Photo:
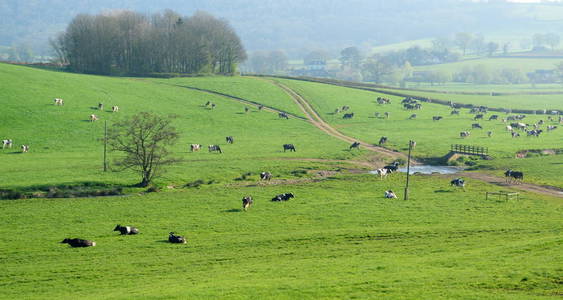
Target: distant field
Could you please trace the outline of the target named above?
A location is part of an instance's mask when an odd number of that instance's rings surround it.
[[[491,71],[496,70],[501,70],[505,68],[518,69],[525,73],[533,71],[537,69],[554,69],[556,64],[563,62],[563,58],[559,59],[547,58],[503,58],[499,57],[497,58],[484,58],[465,60],[451,63],[423,66],[418,66],[414,67],[414,71],[445,71],[450,73],[461,72],[464,68],[477,66],[478,65],[483,65],[489,68]]]
[[[386,45],[372,47],[371,50],[372,53],[383,53],[392,51],[405,50],[411,47],[417,46],[423,48],[428,48],[432,47],[432,40],[430,39],[421,39],[417,40],[414,40],[397,43],[390,44]]]
[[[466,92],[473,93],[478,92],[489,93],[493,92],[500,93],[526,93],[559,92],[563,93],[563,85],[559,84],[541,84],[531,85],[530,83],[522,84],[473,84],[467,83],[449,82],[445,84],[415,83],[409,82],[406,87],[414,89],[424,89],[436,91],[455,92]]]

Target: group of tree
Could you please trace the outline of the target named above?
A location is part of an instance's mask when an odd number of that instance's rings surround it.
[[[238,64],[246,59],[246,53],[239,38],[228,22],[203,12],[199,12],[190,17],[182,16],[170,10],[148,16],[130,11],[118,11],[97,15],[79,14],[71,21],[66,30],[50,42],[59,61],[73,71],[98,74],[137,74],[160,73],[210,73],[231,74],[235,72]]]
[[[284,51],[274,50],[276,51],[257,51],[251,54],[248,60],[245,64],[245,70],[250,73],[265,74],[284,74],[287,69],[288,65],[288,58]]]

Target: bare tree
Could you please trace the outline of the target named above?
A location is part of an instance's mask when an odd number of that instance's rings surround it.
[[[180,160],[172,157],[168,149],[178,140],[179,135],[175,128],[171,126],[171,120],[152,113],[145,112],[141,112],[123,121],[117,123],[113,125],[108,134],[108,144],[112,150],[123,152],[124,156],[116,161],[116,165],[124,169],[133,169],[141,174],[142,180],[137,186],[144,187],[148,186],[154,177],[162,173],[164,167],[179,162]]]

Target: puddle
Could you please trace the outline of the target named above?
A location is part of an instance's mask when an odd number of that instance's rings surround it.
[[[463,171],[463,169],[458,167],[448,166],[439,166],[423,165],[419,165],[417,166],[411,166],[410,169],[410,174],[418,173],[425,174],[431,174],[435,173],[444,174],[452,174],[457,173]],[[401,172],[406,173],[407,169],[406,167],[402,167],[404,168],[399,168],[398,171]],[[375,174],[376,174],[376,171],[371,171],[368,173]]]

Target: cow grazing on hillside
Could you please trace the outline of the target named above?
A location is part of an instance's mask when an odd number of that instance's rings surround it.
[[[453,179],[450,183],[451,186],[460,187],[464,189],[465,185],[465,181],[461,178],[455,178],[457,179]]]
[[[56,105],[63,106],[64,104],[64,100],[60,98],[55,98],[54,101],[54,105]]]
[[[99,120],[99,119],[95,114],[91,114],[89,118],[90,121],[93,122]]]
[[[199,144],[191,144],[190,147],[191,152],[199,151],[201,149],[201,145]]]
[[[287,201],[292,198],[294,198],[294,194],[290,193],[282,193],[284,194],[279,194],[272,198],[271,201],[276,202]]]
[[[481,125],[478,123],[473,123],[472,125],[472,129],[477,129],[475,128],[482,129],[483,129]]]
[[[450,114],[451,115],[459,115],[460,113],[460,111],[458,110],[452,110]]]
[[[119,107],[117,106],[112,106],[112,112],[119,112]]]
[[[211,109],[213,109],[217,106],[216,105],[215,103],[211,103]]]
[[[511,132],[512,139],[513,138],[521,137],[520,136],[520,134],[516,132],[512,131],[514,132]]]
[[[278,117],[281,118],[289,119],[289,115],[288,117],[287,113],[283,112],[279,112],[281,113],[278,113]]]
[[[222,151],[219,145],[209,145],[208,148],[208,152],[217,152],[222,153]]]
[[[382,180],[386,177],[389,172],[388,173],[388,169],[384,168],[379,168],[381,169],[377,169],[376,172],[380,177],[381,181]]]
[[[389,119],[390,115],[390,112],[385,112],[384,115],[385,119]]]
[[[416,119],[417,118],[417,114],[413,114],[407,119],[413,120],[411,119]]]
[[[433,116],[432,119],[434,121],[438,121],[444,118],[441,116]]]
[[[245,106],[244,108],[244,112],[247,113],[249,112],[247,111],[251,110],[249,108]]]
[[[91,247],[96,246],[96,242],[93,241],[76,238],[70,239],[72,238],[66,238],[60,243],[66,243],[70,245],[72,247]]]
[[[21,147],[22,153],[27,153],[29,150],[29,146],[27,145],[22,145]]]
[[[270,181],[273,176],[272,175],[272,173],[268,172],[261,172],[260,175],[260,179],[262,180],[266,180]]]
[[[253,200],[251,196],[246,196],[242,198],[242,203],[244,211],[248,211],[246,210],[253,204]]]
[[[548,127],[547,125],[547,130],[548,132],[556,129],[557,127],[558,126],[550,125]]]
[[[343,115],[343,119],[350,119],[354,117],[354,113],[347,113]]]
[[[227,136],[226,138],[226,142],[229,144],[233,144],[234,142],[234,138],[231,136]]]
[[[513,130],[512,126],[508,125],[504,128],[508,131],[513,131]]]
[[[474,120],[483,119],[484,115],[482,114],[477,114],[474,118]]]
[[[489,138],[492,137],[493,133],[493,131],[487,131],[487,135]]]
[[[409,140],[409,146],[413,149],[415,148],[417,144],[416,141],[411,140],[410,142]]]
[[[113,231],[119,231],[121,235],[134,235],[139,233],[139,231],[136,227],[128,226],[122,226],[118,224],[114,229]]]
[[[470,132],[468,131],[462,131],[461,133],[460,131],[460,136],[461,138],[465,138],[470,136]]]
[[[9,139],[6,139],[2,140],[2,149],[8,148],[12,148],[13,144],[13,140]]]
[[[98,103],[98,110],[102,111],[104,107],[104,104],[102,103]]]
[[[360,148],[360,143],[358,142],[353,142],[350,146],[349,148],[350,150],[355,148],[358,149]]]
[[[518,182],[523,180],[523,172],[518,171],[514,171],[509,169],[504,174],[506,179],[508,183],[514,182],[518,183]]]
[[[384,137],[381,137],[378,143],[379,146],[381,146],[385,144],[386,142],[387,144],[388,138],[386,136],[382,136]]]
[[[296,152],[295,146],[292,144],[284,144],[283,147],[285,153],[287,151],[285,150],[290,150],[290,153],[291,151]]]
[[[527,131],[527,136],[534,136],[539,137],[539,135],[544,131],[542,130],[531,130]]]
[[[170,231],[168,241],[171,243],[177,243],[186,244],[187,242],[186,238],[182,237],[184,236],[175,235],[175,233]]]
[[[384,166],[383,169],[386,169],[388,174],[390,174],[397,171],[399,167],[399,162],[394,162],[390,165]]]
[[[265,107],[263,105],[259,105],[258,107],[258,111],[259,109],[260,111]]]
[[[491,115],[488,120],[490,121],[493,120],[497,120],[499,116],[497,115]]]

